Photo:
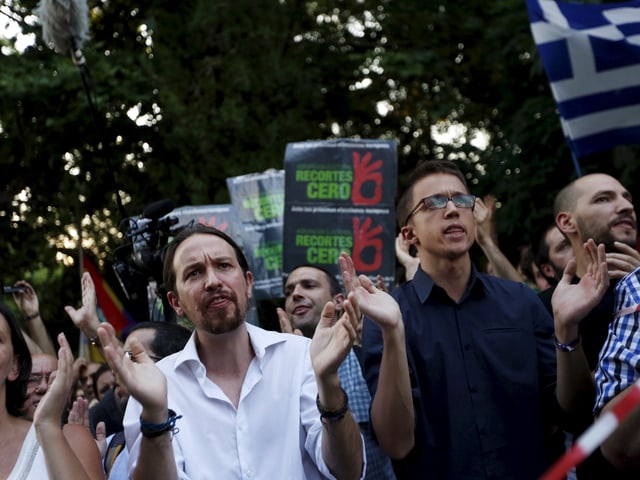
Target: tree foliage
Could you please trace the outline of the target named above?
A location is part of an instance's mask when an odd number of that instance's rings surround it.
[[[42,43],[39,25],[32,18],[36,0],[3,0],[2,11],[18,22],[24,34],[36,34],[36,43],[21,53],[14,50],[17,37],[0,40],[4,55],[0,78],[0,165],[5,180],[0,195],[2,280],[9,283],[23,277],[35,283],[52,330],[69,329],[61,306],[79,302],[77,248],[82,245],[108,264],[115,248],[124,242],[119,223],[159,198],[173,198],[177,205],[227,203],[226,177],[281,167],[287,142],[340,137],[393,138],[398,141],[400,186],[415,163],[432,158],[458,159],[475,194],[493,193],[500,201],[499,231],[503,247],[511,255],[550,218],[551,199],[576,173],[560,129],[554,103],[530,33],[525,3],[520,0],[447,2],[396,1],[206,0],[162,1],[90,0],[91,38],[84,48],[88,69],[83,71]],[[632,192],[637,184],[632,149],[618,149],[582,161],[584,172],[599,170],[616,174]],[[452,124],[463,134],[443,144],[437,133],[449,132]],[[488,138],[486,148],[476,148],[471,138]]]

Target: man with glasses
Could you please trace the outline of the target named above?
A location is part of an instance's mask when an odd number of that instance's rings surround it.
[[[52,380],[51,376],[53,372],[57,371],[57,358],[51,355],[45,353],[32,355],[32,363],[31,374],[27,385],[26,398],[23,407],[24,412],[23,417],[29,420],[33,420],[33,416],[40,401],[48,390]]]
[[[559,373],[556,385],[556,358],[552,339],[553,320],[533,291],[523,283],[501,279],[478,272],[471,261],[469,251],[475,240],[474,196],[469,194],[464,177],[454,163],[446,161],[428,161],[418,166],[409,179],[408,187],[399,199],[397,210],[402,235],[417,248],[420,265],[413,279],[399,286],[391,295],[399,302],[403,317],[415,416],[413,447],[403,452],[394,452],[394,468],[398,479],[428,477],[440,479],[537,479],[549,464],[545,449],[545,435],[563,411],[572,407],[573,384]],[[572,318],[591,305],[606,288],[606,271],[594,267],[587,281],[574,285],[561,282],[557,299],[563,306],[559,315]],[[392,389],[391,379],[379,373],[383,344],[380,329],[366,317],[362,334],[365,377],[374,398]],[[594,265],[600,265],[605,251],[591,242],[588,247]],[[385,433],[377,429],[374,421],[374,430],[379,440]],[[397,411],[396,422],[403,422]]]

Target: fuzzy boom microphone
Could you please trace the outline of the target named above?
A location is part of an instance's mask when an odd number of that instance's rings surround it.
[[[63,54],[71,54],[72,61],[77,65],[83,65],[85,61],[84,56],[81,50],[84,42],[88,37],[89,22],[88,17],[88,8],[86,0],[40,0],[38,6],[34,12],[41,20],[44,41],[56,51]]]
[[[39,18],[42,25],[43,41],[57,52],[65,55],[70,54],[73,63],[78,67],[96,130],[102,132],[102,127],[97,110],[92,98],[89,79],[89,70],[82,49],[84,42],[88,39],[89,21],[89,12],[87,0],[40,0],[33,13]],[[119,210],[123,217],[126,217],[123,203],[119,193],[119,189],[114,168],[111,163],[111,159],[107,154],[106,161],[113,178],[116,200]]]

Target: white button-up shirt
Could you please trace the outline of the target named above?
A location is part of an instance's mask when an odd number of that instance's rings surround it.
[[[322,427],[316,405],[317,386],[311,364],[309,339],[299,336],[268,331],[247,323],[247,329],[255,354],[245,376],[237,410],[218,386],[207,378],[205,368],[197,354],[194,334],[183,350],[156,363],[168,379],[168,406],[181,416],[176,425],[179,430],[173,437],[172,443],[176,462],[181,479],[308,479],[333,478],[323,460],[321,449]],[[130,397],[124,419],[126,443],[130,451],[129,474],[134,472],[142,437],[139,430],[141,405]]]

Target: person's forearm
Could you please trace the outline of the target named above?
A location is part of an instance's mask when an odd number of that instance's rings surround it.
[[[133,478],[136,480],[143,480],[155,478],[161,478],[164,480],[178,480],[178,474],[172,444],[173,431],[167,431],[155,437],[147,437],[142,435],[140,443],[140,450]],[[150,424],[159,425],[166,422],[168,409],[166,404],[156,408],[143,408],[140,418]]]
[[[573,346],[574,351],[564,351],[556,346],[557,376],[557,399],[561,408],[566,412],[582,414],[590,416],[595,400],[595,382],[580,341],[579,343]],[[566,345],[574,343],[580,336],[578,322],[569,322],[561,317],[559,312],[554,311],[555,342]]]
[[[25,341],[27,344],[29,351],[29,352],[33,357],[33,355],[40,354],[44,353],[41,348],[29,335],[24,329],[20,330],[22,331]]]
[[[640,467],[640,406],[636,406],[618,427],[604,442],[600,448],[605,458],[619,468],[628,467]],[[607,403],[603,409],[601,415],[611,410],[627,393],[627,389]]]
[[[378,442],[385,453],[394,459],[404,458],[414,446],[414,412],[405,342],[404,326],[401,321],[395,329],[383,332],[383,348],[376,393],[372,401],[371,416],[372,423]]]
[[[522,282],[524,280],[522,276],[499,248],[492,240],[480,240],[480,236],[478,239],[478,243],[494,270],[496,276],[506,279],[518,282]]]
[[[557,399],[560,406],[565,412],[576,413],[582,412],[585,416],[589,416],[595,400],[595,382],[582,347],[578,346],[574,351],[570,352],[557,351]]]
[[[140,450],[135,471],[133,477],[134,480],[144,480],[158,478],[165,480],[177,480],[179,478],[173,452],[171,431],[154,438],[148,438],[144,437],[141,439]]]
[[[357,479],[361,477],[363,466],[363,450],[359,427],[350,411],[348,411],[343,419],[335,421],[329,421],[325,422],[323,427],[322,446],[323,457],[330,471],[336,478],[353,479]]]
[[[49,335],[39,312],[36,312],[28,316],[29,320],[25,320],[27,332],[36,344],[41,348],[42,352],[53,356],[57,356],[57,352]]]
[[[59,425],[51,424],[35,424],[38,441],[43,451],[46,466],[49,478],[54,479],[87,480],[104,478],[100,468],[93,476],[88,474],[83,465],[73,451],[66,439]],[[99,457],[96,465],[100,466]]]
[[[324,461],[331,472],[336,478],[345,479],[359,479],[362,473],[363,462],[362,440],[359,427],[349,409],[341,419],[332,419],[328,418],[323,420],[322,450]],[[326,410],[334,412],[339,411],[344,404],[345,394],[340,387],[339,379],[336,375],[329,380],[317,378],[319,403]]]

